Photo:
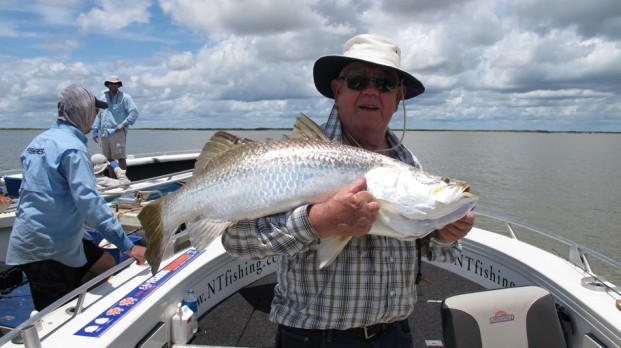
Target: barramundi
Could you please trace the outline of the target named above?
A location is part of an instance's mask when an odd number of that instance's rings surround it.
[[[367,189],[381,206],[378,215],[369,233],[406,240],[421,238],[435,230],[461,218],[476,205],[478,196],[466,182],[430,174],[392,158],[359,148],[330,141],[313,121],[301,115],[294,126],[296,136],[282,140],[251,141],[223,132],[217,132],[205,146],[196,164],[193,179],[178,190],[156,200],[144,207],[138,216],[144,230],[147,241],[146,259],[151,266],[152,274],[156,273],[172,235],[184,223],[189,226],[190,241],[198,249],[204,249],[230,226],[241,220],[253,219],[287,211],[301,205],[323,202],[338,189],[364,176],[367,182]],[[322,239],[317,248],[321,267],[328,265],[337,257],[351,237],[331,237]]]

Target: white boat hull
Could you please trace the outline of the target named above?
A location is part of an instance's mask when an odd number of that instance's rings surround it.
[[[562,305],[571,318],[574,326],[574,333],[571,337],[570,347],[592,347],[586,343],[594,336],[608,347],[621,347],[621,311],[615,307],[615,301],[621,297],[600,284],[586,271],[571,262],[522,241],[488,231],[474,228],[463,241],[463,251],[461,259],[455,263],[433,263],[434,265],[461,276],[489,289],[530,285],[536,285],[546,289],[553,295],[556,303]]]

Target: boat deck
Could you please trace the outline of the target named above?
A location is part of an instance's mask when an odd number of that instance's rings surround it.
[[[269,312],[276,280],[275,274],[271,274],[246,287],[228,298],[202,316],[199,321],[199,332],[188,344],[203,346],[238,347],[273,347],[277,325],[268,320]],[[423,263],[423,274],[432,281],[432,286],[420,285],[417,304],[413,313],[409,318],[410,324],[414,333],[414,347],[422,347],[443,346],[442,341],[440,310],[441,302],[444,298],[465,292],[480,291],[483,287],[454,274],[428,263]]]

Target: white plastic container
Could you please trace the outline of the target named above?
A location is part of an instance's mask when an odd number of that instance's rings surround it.
[[[194,329],[195,325],[194,324],[193,313],[191,309],[187,306],[180,303],[177,311],[171,320],[172,338],[173,344],[184,344],[188,343],[195,333]]]
[[[197,315],[198,309],[198,304],[196,296],[194,295],[194,291],[190,288],[186,293],[183,299],[182,304],[188,306],[191,311],[193,312],[193,331],[195,334],[198,330],[198,319]]]

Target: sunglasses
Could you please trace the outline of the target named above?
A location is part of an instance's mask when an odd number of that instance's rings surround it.
[[[354,90],[361,91],[368,88],[370,81],[372,80],[375,87],[378,91],[384,93],[393,91],[397,88],[398,84],[398,80],[395,78],[387,76],[372,76],[370,77],[366,75],[356,74],[352,74],[345,78],[348,88]]]

